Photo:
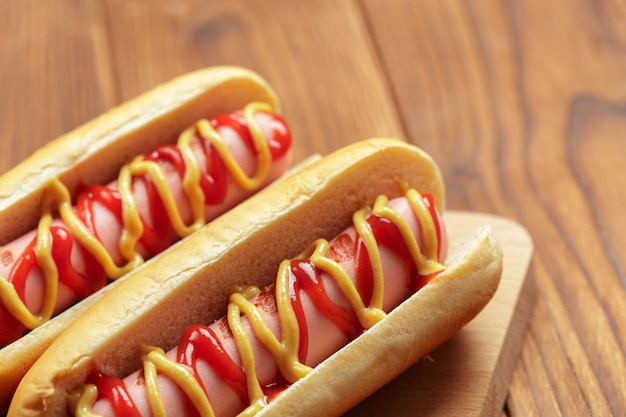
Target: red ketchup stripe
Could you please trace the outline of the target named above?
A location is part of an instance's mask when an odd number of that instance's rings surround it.
[[[298,350],[298,360],[303,363],[308,353],[308,327],[305,319],[305,315],[301,300],[301,283],[291,278],[290,283],[290,297],[291,305],[297,320],[298,325],[298,329],[300,336]],[[299,277],[297,270],[298,267],[292,262],[292,270],[293,276]]]
[[[108,281],[101,267],[71,236],[70,230],[65,226],[56,226],[53,230],[53,257],[59,270],[59,281],[65,284],[76,294],[77,298],[82,299],[106,285]],[[148,175],[142,175],[134,178],[145,183],[150,209],[151,225],[146,219],[142,219],[144,231],[139,241],[151,257],[163,251],[180,238],[175,234],[155,185]],[[78,217],[94,235],[97,239],[101,240],[95,228],[96,218],[94,205],[99,204],[112,214],[122,224],[122,207],[119,192],[109,186],[95,185],[79,186],[75,209]],[[205,195],[205,204],[210,205],[217,205],[222,203],[226,197],[228,172],[224,163],[218,153],[210,142],[203,140],[203,150],[206,155],[206,173],[201,174],[201,187]],[[26,281],[32,270],[38,267],[35,255],[36,236],[15,262],[7,279],[15,287],[20,298],[24,301]],[[287,125],[279,115],[269,114],[274,138],[268,142],[274,161],[286,154],[291,146],[291,137]],[[210,121],[214,129],[231,128],[241,136],[250,150],[257,154],[250,131],[241,112],[216,117]],[[174,145],[161,145],[146,155],[144,159],[161,164],[170,164],[182,179],[186,168],[179,148]],[[0,348],[5,346],[20,338],[27,330],[7,309],[4,304],[0,304]],[[75,243],[85,257],[86,272],[76,270],[70,261],[70,252]]]
[[[422,194],[426,205],[433,220],[436,232],[437,242],[438,242],[437,255],[438,259],[441,255],[441,228],[437,214],[434,199],[432,195],[428,194]]]
[[[286,154],[290,147],[291,139],[291,135],[286,123],[280,115],[272,114],[271,127],[273,137],[268,142],[271,156],[274,160],[278,159]],[[247,127],[245,119],[241,112],[237,112],[218,116],[210,121],[215,130],[226,126],[234,130],[244,141],[250,149],[254,149],[253,137],[250,131]]]
[[[13,285],[17,293],[22,300],[25,298],[25,291],[26,279],[16,279],[16,276],[21,276],[21,274],[27,274],[37,263],[34,252],[35,241],[32,241],[23,251],[14,264],[8,279]],[[0,304],[0,342],[5,346],[20,338],[24,333],[26,327],[10,313],[4,304]]]
[[[143,182],[147,193],[147,197],[149,202],[150,214],[152,225],[142,218],[143,232],[139,241],[148,252],[149,256],[153,256],[163,251],[173,244],[178,238],[175,234],[164,205],[157,189],[156,185],[149,175],[146,174],[139,177],[139,180]],[[185,166],[181,151],[176,145],[165,145],[157,148],[147,155],[143,160],[162,164],[167,163],[173,166],[181,180],[185,175]],[[214,204],[220,204],[221,200]]]
[[[122,205],[121,198],[118,191],[102,185],[82,185],[78,191],[77,200],[75,209],[79,218],[94,236],[99,240],[101,239],[95,227],[94,210],[93,206],[96,202],[100,204],[116,218],[121,220],[122,214]]]
[[[140,414],[122,381],[118,378],[98,373],[91,377],[93,382],[98,388],[99,393],[102,389],[102,397],[107,399],[110,403],[115,411],[115,415],[118,417],[141,417],[141,414]]]
[[[24,333],[24,327],[21,322],[14,317],[3,304],[0,304],[0,346],[5,346],[20,338]]]
[[[204,141],[203,144],[206,157],[206,174],[201,175],[200,180],[200,185],[207,200],[205,203],[214,205],[218,204],[224,200],[226,196],[227,188],[226,174],[227,172],[225,164],[213,145],[208,141]]]
[[[98,263],[85,251],[82,252],[86,259],[86,271],[80,272],[71,265],[71,254],[74,243],[74,239],[67,229],[62,227],[52,227],[51,231],[53,239],[52,250],[52,257],[58,269],[59,277],[59,282],[65,285],[71,289],[82,299],[87,297],[105,285],[108,281],[104,272]]]
[[[199,359],[203,360],[208,363],[222,380],[237,393],[242,402],[246,401],[248,397],[246,382],[246,376],[241,367],[236,364],[224,349],[222,343],[211,328],[201,325],[196,325],[188,328],[180,339],[179,345],[177,362],[189,366],[193,371],[198,381],[202,387],[202,383],[198,376],[197,367],[197,363]]]
[[[291,262],[291,271],[296,281],[292,287],[296,293],[291,298],[298,301],[291,303],[296,305],[297,311],[302,311],[301,298],[299,292],[301,291],[306,293],[316,309],[337,326],[345,336],[351,339],[355,338],[362,330],[354,313],[351,309],[339,306],[330,299],[327,293],[319,271],[309,260],[300,260]],[[307,328],[303,313],[297,316],[300,329],[305,329],[300,333],[301,343],[306,343],[306,345],[300,347],[301,351],[308,351]],[[301,357],[301,362],[304,362],[303,358]]]

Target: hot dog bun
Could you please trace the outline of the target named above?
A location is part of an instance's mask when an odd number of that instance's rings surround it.
[[[391,198],[401,195],[400,182],[433,196],[439,211],[444,210],[444,187],[438,167],[429,156],[417,148],[397,140],[375,139],[351,145],[328,156],[243,203],[134,274],[143,276],[143,285],[129,279],[116,286],[59,337],[25,376],[16,393],[8,416],[66,415],[68,395],[82,385],[89,373],[95,370],[123,376],[141,367],[136,348],[142,343],[170,349],[186,327],[194,323],[210,323],[224,313],[232,285],[267,286],[273,281],[279,261],[297,255],[315,239],[332,237],[349,225],[353,213],[382,193]],[[430,290],[412,298],[350,345],[286,391],[262,413],[292,414],[293,396],[302,401],[298,391],[330,401],[325,404],[315,402],[307,413],[335,415],[348,408],[389,380],[451,335],[483,307],[495,290],[500,277],[501,255],[498,245],[488,231],[484,230],[478,234],[466,256],[455,259],[456,264],[434,281]],[[325,385],[337,377],[333,363],[345,364],[355,352],[366,360],[341,370],[350,382],[362,379],[367,382],[340,400],[335,398],[331,388],[318,388],[308,392],[309,385]],[[392,351],[402,351],[401,357],[372,373],[372,365],[381,353],[386,359],[393,355],[381,351],[377,341],[381,335],[392,334]],[[411,319],[416,310],[431,308],[441,302],[434,315],[415,323]],[[364,369],[373,374],[366,379],[359,373]]]
[[[116,177],[120,167],[134,156],[148,151],[168,140],[175,140],[180,133],[198,120],[241,109],[251,102],[265,102],[278,111],[279,101],[275,93],[265,80],[253,72],[238,67],[216,67],[197,71],[175,79],[113,109],[69,133],[50,142],[14,168],[0,176],[0,246],[34,228],[40,218],[41,202],[47,181],[57,176],[73,194],[78,183],[93,183],[104,184]],[[14,390],[22,376],[34,361],[60,332],[109,288],[100,292],[0,350],[0,412],[6,410]]]

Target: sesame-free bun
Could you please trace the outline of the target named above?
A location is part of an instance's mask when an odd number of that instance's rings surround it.
[[[48,143],[14,168],[0,176],[0,246],[35,228],[39,219],[45,183],[51,178],[58,177],[73,192],[78,183],[106,184],[117,177],[120,167],[135,156],[144,153],[165,142],[175,142],[181,132],[198,120],[242,109],[247,104],[255,101],[268,103],[279,112],[279,102],[276,94],[264,79],[249,70],[235,67],[212,67],[187,74],[157,87],[111,110],[70,132]],[[0,413],[6,410],[16,387],[25,372],[59,333],[88,306],[108,290],[108,286],[102,290],[0,350]]]

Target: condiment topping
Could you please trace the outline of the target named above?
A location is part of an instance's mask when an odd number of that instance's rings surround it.
[[[251,103],[241,112],[225,115],[209,120],[201,120],[181,134],[176,145],[161,145],[145,156],[139,156],[121,169],[116,187],[94,185],[81,187],[73,209],[69,190],[57,179],[52,179],[46,187],[41,217],[36,236],[16,260],[8,278],[0,277],[0,344],[4,346],[21,337],[25,329],[33,329],[50,319],[54,313],[59,283],[66,284],[81,300],[102,287],[110,280],[118,278],[144,262],[144,256],[138,252],[138,242],[151,257],[167,248],[177,240],[190,234],[206,223],[205,206],[220,204],[226,197],[228,173],[245,190],[257,190],[265,180],[272,160],[280,158],[290,148],[290,133],[281,118],[272,114],[269,106],[259,103]],[[105,248],[94,227],[94,208],[96,203],[101,205],[121,222],[123,228],[118,248],[125,262],[118,266]],[[258,158],[254,174],[248,177],[217,132],[222,126],[234,129]],[[162,165],[168,162],[180,175],[193,218],[191,224],[185,224],[178,209]],[[41,268],[45,284],[45,293],[39,312],[30,312],[25,303],[26,282],[31,270]],[[149,201],[151,224],[140,215],[133,191],[133,181],[143,181]],[[254,115],[259,112],[267,113],[272,119],[273,138],[266,138]],[[75,243],[86,258],[86,271],[78,271],[70,263],[70,254]],[[192,147],[193,140],[199,140],[207,164],[202,169]],[[55,211],[59,214],[65,225],[52,226]]]
[[[169,359],[160,348],[144,347],[143,370],[148,400],[154,416],[165,416],[164,406],[156,382],[158,373],[168,376],[188,398],[188,414],[214,416],[205,388],[198,375],[197,363],[200,358],[210,365],[219,377],[238,394],[243,403],[250,404],[239,416],[253,416],[278,392],[307,375],[313,369],[303,363],[308,349],[307,329],[300,297],[301,292],[306,293],[319,311],[332,321],[352,340],[386,316],[383,306],[384,285],[383,268],[379,246],[387,247],[413,271],[413,281],[406,284],[416,291],[444,269],[437,259],[441,250],[441,230],[431,195],[421,196],[416,190],[408,190],[405,195],[420,225],[420,236],[415,236],[407,220],[389,206],[387,197],[381,196],[377,199],[369,216],[367,208],[354,213],[353,221],[362,250],[356,251],[367,255],[356,259],[354,280],[333,256],[331,244],[323,239],[316,241],[302,256],[281,262],[274,286],[262,291],[255,287],[248,287],[231,295],[227,313],[227,322],[238,349],[241,362],[239,367],[224,350],[217,336],[210,327],[199,325],[191,326],[180,339],[176,361]],[[134,416],[137,411],[121,380],[99,375],[90,380],[81,396],[76,398],[74,410],[77,416],[87,416],[98,397],[109,399],[118,416]],[[249,336],[241,319],[245,315],[256,336],[272,355],[280,373],[270,386],[262,386],[256,374],[254,353]],[[265,303],[260,297],[273,297],[280,322],[281,336],[280,341],[269,328],[258,306]],[[333,279],[349,304],[349,308],[339,307],[326,293],[320,273],[325,273]]]

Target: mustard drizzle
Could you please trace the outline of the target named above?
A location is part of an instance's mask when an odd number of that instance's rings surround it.
[[[38,230],[35,250],[37,262],[43,272],[45,289],[42,305],[38,313],[31,312],[19,296],[13,285],[5,278],[0,275],[0,298],[10,313],[28,329],[34,329],[52,318],[58,291],[58,269],[52,257],[52,239],[50,229],[55,207],[73,236],[102,266],[107,276],[114,280],[142,264],[145,259],[136,251],[136,245],[143,232],[143,227],[132,189],[133,177],[146,173],[153,181],[175,231],[181,239],[202,227],[206,222],[204,211],[205,199],[200,183],[201,169],[190,144],[196,135],[200,138],[209,141],[225,163],[226,168],[240,187],[249,191],[260,187],[267,176],[271,161],[269,146],[255,115],[259,112],[272,112],[272,107],[264,103],[250,103],[243,109],[243,115],[250,130],[257,156],[257,166],[252,176],[247,176],[219,135],[208,120],[202,119],[187,129],[179,136],[177,144],[182,153],[186,168],[183,180],[183,188],[191,208],[193,220],[188,226],[184,224],[162,169],[156,162],[143,160],[143,156],[139,156],[121,168],[117,182],[122,204],[122,233],[119,243],[119,250],[126,263],[118,267],[101,243],[81,221],[73,209],[69,191],[58,178],[53,178],[46,184]]]
[[[227,313],[227,319],[238,349],[243,369],[247,377],[248,396],[250,404],[238,417],[250,417],[259,412],[268,403],[256,374],[254,354],[249,336],[242,321],[242,313],[246,315],[254,333],[272,355],[283,377],[291,384],[305,376],[313,370],[298,360],[298,352],[300,335],[297,319],[291,303],[289,292],[290,260],[285,260],[280,264],[275,285],[277,307],[281,330],[282,341],[278,340],[266,324],[259,309],[249,300],[261,291],[256,287],[249,287],[233,293],[230,298]],[[337,263],[326,256],[330,247],[329,241],[322,239],[317,240],[302,254],[295,259],[309,259],[313,265],[333,278],[356,315],[363,328],[368,329],[387,316],[383,310],[384,282],[380,252],[373,232],[367,221],[368,209],[364,208],[354,214],[353,223],[358,234],[365,244],[373,271],[373,291],[370,304],[366,306],[347,272]],[[387,205],[389,199],[385,196],[378,196],[372,209],[372,214],[390,220],[399,230],[420,275],[429,274],[445,269],[437,260],[438,241],[434,219],[419,193],[413,189],[405,191],[405,195],[420,225],[419,241],[413,233],[407,220]],[[155,416],[160,416],[162,400],[156,385],[156,373],[160,372],[174,380],[190,398],[205,397],[208,402],[192,401],[201,415],[213,417],[214,415],[206,394],[200,384],[193,376],[188,368],[165,357],[163,350],[145,346],[151,353],[144,357],[144,371],[146,375],[146,387],[150,404],[155,404],[152,410]],[[95,401],[94,384],[88,384],[82,394],[75,409],[77,417],[90,416],[81,412],[90,410]]]

